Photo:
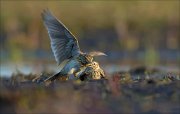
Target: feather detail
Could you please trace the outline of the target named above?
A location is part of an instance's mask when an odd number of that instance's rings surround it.
[[[74,35],[65,27],[65,25],[54,16],[52,14],[47,8],[46,10],[44,10],[42,14],[42,18],[46,27],[47,28],[51,43],[51,47],[54,54],[56,60],[58,64],[61,64],[64,60],[69,59],[70,59],[75,56],[79,55],[81,53],[78,42]]]

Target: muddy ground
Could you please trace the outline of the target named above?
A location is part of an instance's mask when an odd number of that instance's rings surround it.
[[[141,114],[139,113],[158,114],[164,113],[175,114],[180,114],[180,72],[169,72],[161,71],[157,69],[149,69],[144,67],[140,67],[131,70],[127,72],[117,72],[111,75],[107,75],[107,79],[98,80],[82,81],[81,80],[57,81],[53,82],[50,86],[45,86],[44,83],[40,83],[36,81],[31,81],[39,75],[25,75],[21,73],[16,73],[10,78],[1,77],[0,94],[0,114],[11,113],[51,113],[69,113],[73,114],[88,113],[124,113],[122,114],[134,113]],[[42,73],[41,77],[47,77],[53,74]]]

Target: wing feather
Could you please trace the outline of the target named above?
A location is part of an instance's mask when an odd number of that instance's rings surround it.
[[[48,9],[43,11],[42,16],[44,23],[46,27],[47,28],[51,43],[51,47],[54,54],[56,60],[58,64],[60,64],[65,60],[69,59],[75,56],[76,56],[81,53],[77,39],[74,36],[65,26],[65,25],[53,16],[51,12]]]

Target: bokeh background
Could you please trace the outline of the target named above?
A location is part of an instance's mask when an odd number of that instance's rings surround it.
[[[57,71],[58,69],[57,65],[50,47],[50,42],[48,35],[41,18],[41,12],[48,7],[56,17],[61,20],[78,39],[82,51],[87,52],[96,50],[105,52],[108,56],[96,58],[107,73],[120,70],[126,70],[132,67],[140,65],[165,68],[173,70],[178,70],[180,65],[180,37],[179,33],[180,29],[180,0],[166,1],[115,1],[38,1],[1,1],[0,2],[1,7],[0,12],[0,47],[0,70],[1,76],[9,76],[18,70],[24,73],[40,73],[44,70],[48,71]]]

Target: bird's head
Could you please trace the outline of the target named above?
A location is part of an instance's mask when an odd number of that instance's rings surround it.
[[[86,54],[85,53],[85,57],[84,55],[86,61],[89,63],[91,63],[93,60],[93,56]]]
[[[93,56],[86,54],[81,54],[79,57],[80,62],[85,65],[91,63],[93,60]]]

